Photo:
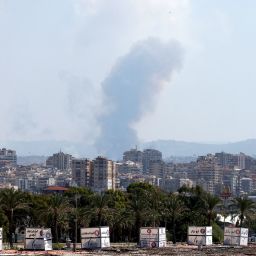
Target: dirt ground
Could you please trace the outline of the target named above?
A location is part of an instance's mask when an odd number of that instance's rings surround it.
[[[0,255],[10,256],[13,255],[46,255],[51,256],[49,255],[55,256],[59,255],[64,256],[69,256],[88,255],[93,256],[102,255],[100,256],[109,255],[116,255],[129,256],[136,255],[140,256],[155,255],[170,255],[201,256],[208,255],[206,256],[215,255],[221,256],[232,255],[238,256],[247,255],[256,255],[256,245],[250,245],[247,247],[238,247],[216,246],[212,246],[199,248],[195,246],[189,246],[171,246],[164,248],[150,249],[146,249],[126,247],[122,247],[118,248],[119,247],[110,248],[102,250],[94,250],[88,251],[90,250],[84,251],[79,250],[76,252],[60,250],[62,251],[50,251],[46,252],[38,251],[24,251],[8,250],[0,252]]]

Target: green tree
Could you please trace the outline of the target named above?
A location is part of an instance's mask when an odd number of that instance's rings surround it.
[[[12,237],[15,233],[15,232],[17,225],[18,221],[19,222],[26,217],[26,213],[25,213],[28,208],[27,199],[27,195],[19,190],[15,190],[13,188],[9,189],[5,189],[0,192],[0,206],[2,211],[8,220],[8,230],[7,235],[10,245],[11,248],[13,248],[13,241]]]
[[[111,209],[108,207],[109,199],[108,195],[105,193],[100,195],[98,194],[93,194],[90,198],[91,203],[90,204],[86,209],[84,213],[89,216],[92,221],[93,224],[99,226],[105,225],[109,216],[108,215],[112,214]]]
[[[249,218],[251,214],[255,211],[255,203],[251,200],[247,198],[238,197],[234,199],[233,202],[238,214],[240,222],[240,224],[241,228],[243,224],[246,217],[248,217]]]
[[[215,210],[218,205],[219,205],[221,201],[220,198],[219,198],[215,196],[210,194],[211,193],[207,193],[202,196],[202,200],[203,204],[202,205],[202,209],[204,213],[206,216],[207,220],[207,224],[208,226],[212,225],[213,220],[215,219],[217,214]]]
[[[46,201],[47,203],[45,207],[42,212],[41,216],[45,221],[52,229],[53,234],[53,238],[55,242],[59,242],[59,234],[63,233],[61,231],[65,232],[69,229],[68,224],[69,223],[68,218],[68,213],[70,213],[72,208],[67,198],[62,195],[55,194],[55,195],[48,196]]]
[[[127,206],[130,211],[133,212],[134,217],[135,221],[135,225],[134,236],[137,241],[139,240],[139,235],[140,227],[142,227],[143,223],[145,224],[149,221],[150,217],[151,209],[150,207],[151,203],[151,196],[155,188],[151,185],[146,183],[133,183],[129,185],[127,189],[129,201]]]
[[[180,219],[187,209],[184,204],[182,200],[176,195],[174,194],[172,194],[168,196],[165,201],[165,205],[164,210],[166,218],[171,220],[172,233],[173,243],[176,243],[176,223],[178,219]]]

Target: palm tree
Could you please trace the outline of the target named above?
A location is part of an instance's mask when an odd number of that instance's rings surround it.
[[[41,216],[45,221],[48,225],[50,225],[53,231],[53,239],[54,237],[56,242],[59,242],[59,234],[62,230],[66,231],[68,228],[68,213],[71,212],[71,207],[67,198],[61,195],[55,194],[47,198],[47,204],[41,215]]]
[[[15,232],[17,224],[17,221],[22,219],[23,218],[27,215],[21,212],[27,209],[28,209],[28,205],[26,202],[26,194],[18,190],[14,190],[13,188],[9,189],[5,189],[0,192],[0,206],[2,210],[2,211],[7,218],[8,220],[8,233],[7,231],[8,238],[10,245],[11,248],[13,248],[13,241],[12,236]]]
[[[89,215],[92,221],[93,219],[96,225],[100,226],[106,223],[107,218],[110,213],[110,209],[108,206],[108,197],[106,193],[100,195],[96,194],[92,195],[90,199],[91,199],[91,204],[88,206],[86,212],[85,210],[85,214]]]
[[[219,198],[215,196],[210,194],[211,193],[207,193],[203,195],[202,199],[203,205],[202,203],[203,211],[204,211],[207,218],[207,224],[209,227],[212,223],[212,222],[216,216],[216,214],[215,209],[217,205],[221,202],[220,198]]]
[[[176,243],[176,222],[187,209],[184,204],[182,200],[176,195],[175,194],[171,194],[166,198],[165,205],[165,213],[166,217],[171,219],[171,223],[173,236],[173,243]]]
[[[139,234],[141,226],[149,220],[149,212],[151,211],[150,207],[151,201],[150,203],[150,198],[149,196],[154,188],[153,186],[145,183],[133,183],[127,188],[128,196],[129,200],[127,206],[128,210],[132,212],[134,216],[135,220],[135,233],[134,235],[136,240],[139,241]],[[153,218],[156,215],[154,214]]]
[[[234,205],[236,208],[238,212],[240,221],[240,225],[242,228],[243,223],[245,218],[250,216],[250,214],[254,211],[256,207],[254,202],[251,200],[247,198],[238,198],[238,197],[233,200]]]

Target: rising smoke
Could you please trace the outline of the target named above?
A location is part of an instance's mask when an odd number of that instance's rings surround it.
[[[119,59],[108,76],[103,82],[102,85],[104,96],[104,107],[107,111],[100,116],[99,120],[101,128],[101,134],[97,141],[98,152],[114,159],[120,158],[121,154],[126,150],[135,146],[138,142],[136,131],[130,126],[142,118],[143,114],[153,110],[158,93],[164,84],[170,82],[173,72],[177,70],[181,67],[182,57],[182,49],[177,41],[172,41],[164,43],[155,38],[151,38],[137,43],[130,51],[127,55]]]

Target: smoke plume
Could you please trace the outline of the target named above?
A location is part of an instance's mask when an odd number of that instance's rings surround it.
[[[154,109],[154,103],[162,86],[170,82],[173,72],[177,70],[181,67],[182,57],[182,49],[177,41],[171,41],[164,43],[153,37],[135,44],[128,54],[120,58],[114,66],[107,78],[103,81],[102,85],[104,97],[104,105],[105,112],[100,116],[99,120],[101,128],[101,134],[97,141],[97,147],[99,152],[115,159],[120,157],[125,150],[135,146],[138,142],[136,131],[130,126],[142,118],[143,114]]]

